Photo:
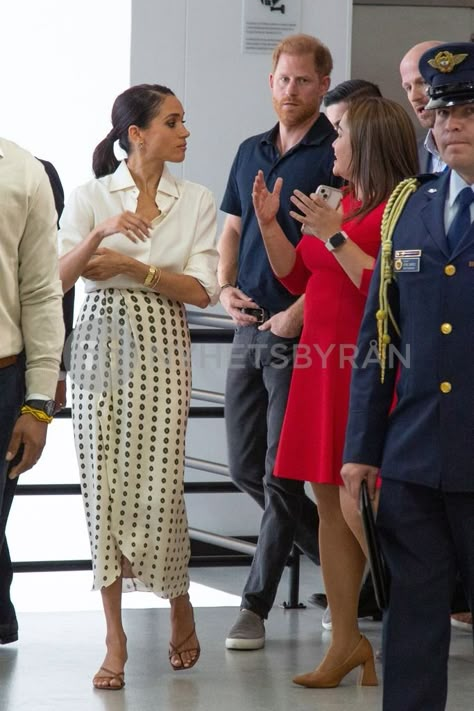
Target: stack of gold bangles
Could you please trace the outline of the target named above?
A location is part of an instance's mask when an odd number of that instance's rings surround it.
[[[148,287],[151,289],[155,289],[159,282],[162,274],[162,270],[159,266],[158,268],[150,264],[148,272],[144,281],[144,286]]]

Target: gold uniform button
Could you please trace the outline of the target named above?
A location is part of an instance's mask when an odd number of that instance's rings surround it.
[[[451,392],[452,388],[452,386],[450,382],[445,381],[440,383],[440,389],[442,393],[447,394]]]
[[[449,335],[452,332],[453,328],[451,324],[449,323],[443,323],[440,328],[441,332],[445,335]]]
[[[456,272],[456,268],[454,265],[450,264],[447,264],[444,269],[444,273],[448,276],[453,276]]]

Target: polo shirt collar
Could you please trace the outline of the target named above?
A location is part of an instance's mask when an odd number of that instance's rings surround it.
[[[334,133],[334,128],[324,113],[320,113],[318,117],[305,135],[298,144],[305,145],[318,145],[324,142],[328,135]],[[270,144],[275,144],[279,129],[279,121],[274,127],[264,134],[261,139],[261,143]]]
[[[116,170],[111,176],[109,186],[109,191],[112,192],[136,188],[136,185],[128,168],[126,161],[122,160]],[[176,180],[169,171],[166,165],[164,165],[163,172],[158,187],[157,193],[163,193],[175,198],[179,198],[179,190]]]

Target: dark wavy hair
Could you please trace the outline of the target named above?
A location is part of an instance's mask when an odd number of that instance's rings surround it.
[[[377,85],[369,81],[361,79],[352,79],[341,82],[331,90],[326,93],[323,99],[323,104],[326,107],[354,98],[366,96],[382,96],[380,89]]]
[[[131,125],[135,125],[141,128],[147,128],[152,120],[158,115],[163,101],[166,96],[174,96],[174,92],[164,86],[153,84],[142,84],[130,87],[118,96],[114,102],[111,115],[112,129],[107,135],[96,147],[93,154],[92,164],[93,172],[97,178],[113,173],[120,164],[114,153],[114,142],[118,140],[120,147],[129,155],[130,147],[128,136],[128,130]]]
[[[363,201],[361,207],[349,216],[361,218],[389,197],[396,185],[404,179],[418,173],[418,158],[416,136],[412,121],[403,107],[396,102],[382,97],[364,97],[350,102],[346,114],[349,127],[352,156],[350,167],[349,189],[353,192],[356,185],[361,189]]]

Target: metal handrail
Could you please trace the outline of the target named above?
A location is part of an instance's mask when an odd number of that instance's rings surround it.
[[[224,394],[211,391],[204,390],[198,389],[192,389],[191,395],[191,399],[199,400],[213,403],[217,404],[224,405],[225,401],[225,397]]]
[[[21,495],[75,495],[80,494],[80,484],[70,484],[60,483],[58,484],[18,484],[16,488],[16,494]],[[185,493],[210,493],[211,490],[217,493],[230,492],[241,492],[232,482],[185,482],[184,487]],[[205,460],[189,457],[185,457],[185,466],[193,469],[223,476],[230,477],[229,471],[227,466],[222,464]]]
[[[216,314],[206,314],[194,311],[188,311],[187,313],[189,325],[206,326],[215,329],[224,329],[231,330],[233,337],[234,329],[234,324],[232,320],[229,316]],[[199,334],[201,329],[195,329],[192,334]],[[216,340],[213,342],[222,342]]]
[[[212,533],[199,529],[189,528],[189,532],[192,539],[202,542],[221,546],[221,547],[241,553],[245,553],[251,556],[254,555],[256,548],[256,544],[248,542],[232,537]]]
[[[227,466],[222,464],[200,459],[189,457],[185,457],[185,466],[197,470],[203,471],[228,477],[230,476],[229,470]]]

